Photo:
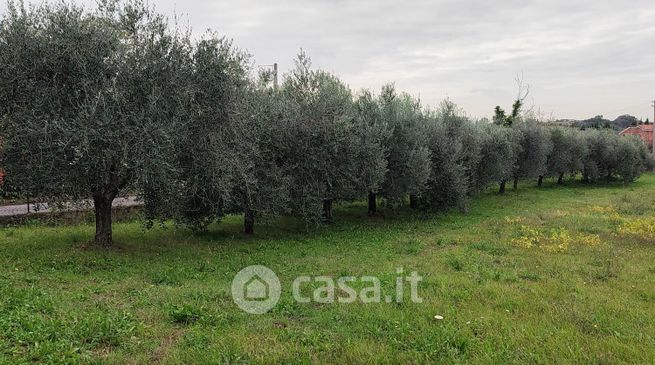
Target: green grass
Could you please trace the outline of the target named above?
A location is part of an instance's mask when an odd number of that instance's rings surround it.
[[[469,214],[451,213],[438,216],[382,209],[383,217],[367,218],[364,204],[341,205],[335,213],[336,223],[306,232],[298,222],[285,218],[258,225],[255,237],[242,236],[240,217],[230,217],[201,236],[173,226],[144,231],[138,222],[116,224],[114,234],[118,249],[87,248],[85,242],[93,235],[92,225],[46,227],[39,225],[0,228],[0,363],[44,362],[49,363],[417,363],[655,363],[655,242],[647,238],[620,234],[619,226],[630,219],[655,220],[655,175],[646,175],[627,189],[617,185],[586,186],[575,182],[565,187],[547,186],[541,189],[525,186],[502,197],[489,192],[473,201]],[[385,285],[394,281],[397,266],[425,276],[418,289],[424,303],[341,304],[295,303],[290,292],[291,283],[297,275],[378,276]],[[232,277],[246,265],[263,264],[276,271],[283,285],[282,299],[272,311],[261,316],[244,313],[231,301],[230,288]],[[515,244],[528,228],[547,235],[564,231],[573,240],[563,253],[538,247],[522,248]],[[582,244],[581,237],[599,237],[598,245]]]

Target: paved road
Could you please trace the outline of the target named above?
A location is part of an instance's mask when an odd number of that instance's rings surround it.
[[[51,212],[47,203],[43,203],[39,204],[29,204],[29,214],[27,204],[12,205],[0,206],[0,217],[21,216],[20,215],[46,213]],[[126,207],[142,205],[142,202],[138,201],[133,195],[129,197],[121,197],[114,199],[113,204],[114,207]],[[63,211],[77,211],[92,210],[93,207],[91,201],[84,201],[78,204],[67,204],[67,208],[63,209]]]

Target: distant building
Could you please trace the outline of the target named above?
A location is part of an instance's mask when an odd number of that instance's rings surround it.
[[[650,151],[652,152],[653,144],[653,124],[640,124],[642,125],[631,126],[626,128],[619,133],[619,135],[636,135],[640,137],[647,145]]]

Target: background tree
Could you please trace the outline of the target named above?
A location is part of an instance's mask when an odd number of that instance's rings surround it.
[[[525,100],[529,94],[529,85],[525,84],[523,80],[522,76],[517,76],[516,80],[518,91],[517,97],[512,105],[512,109],[510,114],[508,116],[506,113],[500,106],[496,106],[494,110],[494,115],[493,120],[494,124],[503,126],[507,127],[511,127],[514,123],[519,121],[521,117],[522,108]]]
[[[493,120],[494,124],[498,125],[502,125],[504,126],[508,124],[509,122],[511,126],[511,124],[505,112],[500,106],[496,106],[494,109],[494,115]]]
[[[176,132],[186,118],[189,47],[185,32],[171,31],[163,18],[138,1],[127,3],[101,2],[96,10],[87,11],[74,5],[60,3],[56,5],[42,4],[37,8],[26,8],[11,2],[0,27],[0,128],[5,149],[4,167],[16,186],[28,186],[30,191],[22,191],[53,203],[91,197],[94,205],[96,221],[95,242],[103,244],[112,244],[111,213],[112,201],[122,190],[136,190],[146,185],[153,186],[175,173]]]

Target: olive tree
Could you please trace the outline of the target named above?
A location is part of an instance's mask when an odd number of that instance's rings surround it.
[[[474,181],[477,191],[487,187],[493,183],[499,183],[499,193],[504,194],[506,183],[512,176],[517,167],[517,157],[521,150],[521,146],[519,142],[520,131],[510,128],[493,124],[483,123],[479,123],[478,128],[480,148],[480,153],[481,157],[477,165]]]
[[[617,173],[619,168],[624,162],[624,156],[621,155],[620,147],[621,137],[613,133],[604,133],[604,145],[602,150],[601,170],[601,177],[604,177],[606,181],[610,182]]]
[[[547,159],[553,148],[553,145],[548,131],[532,118],[524,121],[519,121],[513,124],[513,128],[519,131],[518,136],[519,136],[520,152],[517,156],[517,164],[513,176],[513,188],[517,189],[519,179],[538,179],[538,185],[541,186],[542,181],[547,169]]]
[[[417,202],[416,197],[422,193],[430,175],[430,152],[428,147],[427,128],[426,120],[419,102],[407,94],[397,95],[394,85],[388,84],[383,87],[379,96],[379,100],[382,117],[389,130],[389,135],[385,142],[387,153],[387,172],[382,187],[382,196],[391,201],[402,201],[408,194],[410,197],[410,203],[413,207]]]
[[[614,141],[616,136],[611,130],[586,129],[583,133],[583,136],[587,151],[583,161],[583,168],[582,173],[584,181],[590,183],[598,180],[602,177],[607,176],[608,170],[611,174],[611,171],[615,164],[612,160],[616,159],[615,154],[616,154]]]
[[[169,182],[177,188],[165,196],[174,196],[174,215],[177,220],[195,229],[203,229],[211,222],[219,219],[228,212],[236,179],[244,175],[242,170],[252,162],[246,152],[248,141],[253,136],[238,130],[249,99],[248,89],[250,85],[246,64],[248,56],[233,47],[230,41],[208,34],[193,47],[190,77],[188,81],[190,88],[190,103],[187,107],[189,116],[187,122],[179,127],[177,134],[178,149],[177,160],[177,175],[171,177]]]
[[[441,210],[456,206],[462,210],[466,209],[468,200],[469,180],[467,165],[470,156],[467,152],[468,147],[463,142],[463,138],[467,131],[468,120],[452,102],[447,100],[442,102],[437,111],[428,115],[429,122],[427,131],[431,165],[430,174],[425,190],[420,197],[420,204],[423,209],[434,210]]]
[[[642,140],[635,136],[626,136],[624,137],[618,137],[617,150],[617,155],[620,156],[621,160],[616,169],[617,173],[622,180],[625,186],[634,181],[648,168],[652,165],[650,154],[647,147]]]
[[[332,201],[339,199],[349,199],[356,194],[358,167],[356,159],[357,143],[356,135],[353,131],[353,105],[352,94],[348,87],[333,75],[321,70],[313,70],[308,56],[301,52],[297,58],[295,67],[285,78],[281,86],[282,110],[281,131],[284,144],[279,147],[280,159],[284,165],[285,174],[291,178],[289,209],[309,221],[318,221],[321,216],[321,205],[323,219],[329,222],[332,218]]]
[[[101,2],[95,10],[85,10],[77,6],[64,3],[53,5],[43,4],[36,8],[27,8],[11,2],[0,26],[0,129],[5,151],[2,163],[15,186],[23,187],[22,193],[40,197],[54,203],[91,198],[95,209],[96,227],[95,242],[107,245],[112,243],[112,201],[123,190],[137,191],[145,185],[153,187],[176,173],[176,136],[180,126],[187,119],[189,46],[186,33],[170,30],[165,19],[137,0],[127,3]]]
[[[377,211],[377,195],[384,181],[387,170],[387,147],[384,142],[390,137],[390,129],[383,118],[379,104],[370,91],[364,89],[355,101],[354,132],[356,136],[356,159],[357,165],[356,169],[358,173],[357,180],[360,190],[366,193],[368,201],[368,215],[375,215]]]
[[[458,160],[463,168],[466,186],[466,193],[469,198],[475,195],[485,187],[485,181],[479,181],[478,170],[484,157],[482,151],[486,134],[480,124],[460,117],[461,118],[444,118],[443,120],[446,125],[447,132],[455,139],[460,141],[461,147],[459,153]]]
[[[232,171],[232,189],[229,199],[229,212],[244,214],[244,233],[249,234],[254,233],[255,218],[287,212],[289,204],[289,190],[292,178],[286,173],[279,148],[285,144],[282,139],[285,135],[280,128],[279,117],[281,108],[279,94],[275,88],[271,87],[270,82],[252,83],[242,102],[239,114],[231,124],[227,141]]]
[[[547,167],[548,174],[552,176],[557,176],[557,184],[563,184],[564,175],[568,173],[573,174],[582,170],[584,166],[584,161],[587,154],[587,146],[583,137],[582,132],[571,128],[555,127],[550,130],[551,140],[553,144],[553,148],[551,153],[548,158]]]

